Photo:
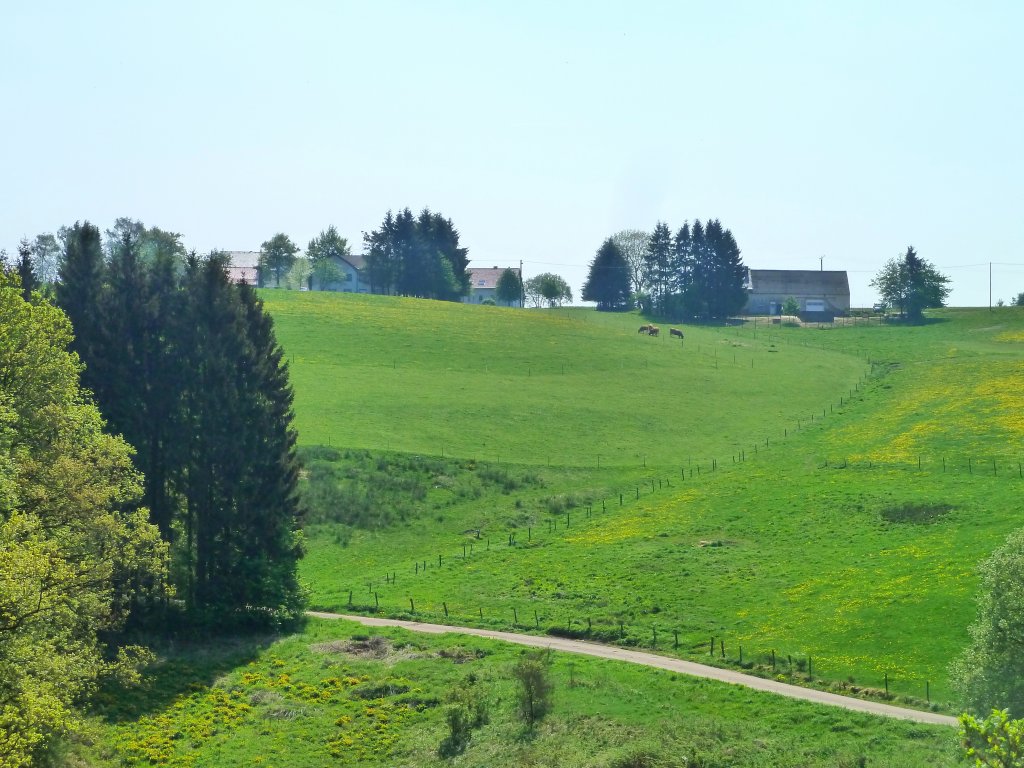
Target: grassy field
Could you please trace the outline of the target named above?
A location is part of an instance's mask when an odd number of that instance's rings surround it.
[[[881,688],[920,698],[949,699],[946,665],[964,644],[973,609],[973,565],[1019,524],[1020,394],[1022,312],[948,311],[921,327],[686,329],[686,346],[635,335],[636,318],[573,310],[559,313],[491,313],[487,309],[430,305],[422,313],[448,313],[458,344],[434,327],[424,338],[444,337],[448,359],[431,359],[422,367],[455,372],[485,368],[458,386],[441,373],[438,384],[383,398],[371,406],[378,440],[353,440],[387,454],[386,426],[409,401],[443,400],[441,420],[455,435],[446,454],[469,459],[482,453],[473,441],[484,435],[495,456],[423,475],[427,492],[418,514],[401,526],[355,531],[329,522],[310,528],[310,551],[303,567],[318,608],[356,608],[466,623],[588,634],[651,646],[660,630],[662,650],[706,658],[712,637],[726,643],[726,659],[765,659],[771,651],[798,662],[809,657],[820,676]],[[550,358],[532,357],[528,364],[554,373],[523,402],[539,424],[532,448],[500,414],[485,430],[472,429],[461,402],[489,399],[514,372],[476,346],[488,325],[502,325],[504,359],[527,365],[525,350],[552,349]],[[311,407],[322,430],[329,420],[321,393],[309,407],[302,390],[311,337],[297,332],[290,313],[306,300],[337,318],[363,313],[366,300],[272,294],[267,298],[286,348],[294,354],[300,414]],[[603,446],[600,470],[571,436],[582,409],[630,447],[618,452]],[[461,495],[446,486],[486,472],[541,477],[541,486],[520,484],[514,491],[486,487]],[[433,420],[402,419],[408,447],[429,443]],[[621,394],[628,389],[665,404],[656,421]],[[602,370],[603,376],[575,377],[567,400],[559,361],[568,357],[568,370]],[[385,345],[365,354],[388,379]],[[551,459],[514,460],[538,446]],[[344,397],[370,411],[367,399]],[[335,381],[339,398],[352,388]],[[415,321],[394,334],[414,334]]]
[[[597,313],[526,311],[384,297],[273,291],[263,293],[290,361],[296,396],[296,422],[302,443],[359,447],[535,465],[610,467],[675,466],[690,459],[724,456],[826,406],[836,394],[854,386],[868,368],[865,361],[844,353],[774,346],[766,338],[732,338],[716,330],[688,328],[685,344],[667,337],[638,336],[636,315],[612,316]]]
[[[291,363],[310,514],[303,573],[315,607],[591,637],[731,664],[806,680],[809,662],[818,683],[844,690],[889,688],[895,700],[943,706],[950,698],[947,664],[963,645],[973,612],[974,566],[1021,523],[1024,351],[1024,311],[943,310],[922,327],[869,326],[828,329],[740,326],[685,329],[686,342],[637,335],[638,317],[579,310],[518,311],[389,298],[270,291],[263,294]],[[567,685],[567,658],[556,659],[560,693],[555,717],[537,733],[525,734],[510,713],[508,668],[517,650],[458,640],[482,653],[479,664],[494,714],[459,764],[588,765],[953,765],[950,732],[885,723],[598,661],[571,660],[584,685]],[[153,729],[182,729],[183,717],[214,723],[174,743],[174,765],[317,765],[356,759],[379,765],[430,765],[444,732],[442,705],[405,706],[399,693],[377,708],[340,687],[314,704],[272,682],[275,669],[320,690],[329,678],[399,676],[441,703],[467,669],[436,660],[445,641],[382,633],[412,652],[376,659],[309,651],[322,638],[356,632],[315,622],[304,635],[218,659],[215,674],[203,667],[196,686],[147,697],[134,710],[109,708],[89,757],[99,765],[144,764],[148,757],[124,745]],[[192,650],[167,665],[198,664],[208,650]]]
[[[73,746],[78,763],[97,766],[146,765],[198,768],[364,765],[383,766],[597,766],[608,768],[716,766],[811,767],[957,766],[950,729],[880,719],[618,663],[565,655],[552,656],[553,710],[534,729],[527,728],[518,715],[511,671],[522,650],[500,643],[381,630],[368,635],[363,627],[343,622],[311,621],[305,632],[281,640],[259,639],[164,649],[162,663],[134,694],[105,693],[94,736]],[[457,702],[485,715],[462,752],[445,759],[438,752],[447,733],[446,711]]]

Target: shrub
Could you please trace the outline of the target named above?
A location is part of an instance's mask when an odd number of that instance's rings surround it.
[[[524,652],[513,668],[513,675],[518,685],[519,714],[530,728],[550,711],[553,687],[550,678],[550,650]]]

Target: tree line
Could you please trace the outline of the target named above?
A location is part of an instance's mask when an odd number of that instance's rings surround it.
[[[287,367],[270,319],[252,288],[229,282],[225,255],[185,253],[179,235],[120,218],[105,237],[88,221],[60,229],[60,261],[52,282],[41,282],[31,256],[32,244],[23,240],[17,261],[0,274],[0,507],[0,767],[39,763],[55,740],[75,724],[75,708],[104,675],[132,676],[149,654],[142,648],[117,647],[116,633],[127,625],[165,632],[196,624],[206,628],[280,627],[301,617],[305,599],[297,578],[297,562],[302,553],[291,391]]]
[[[75,332],[71,348],[83,360],[82,385],[92,393],[111,430],[136,448],[136,464],[144,478],[142,502],[172,554],[171,582],[186,611],[194,615],[216,613],[223,624],[238,619],[292,620],[301,611],[302,601],[295,571],[299,556],[296,435],[291,425],[292,394],[286,365],[269,318],[252,288],[229,282],[225,255],[215,252],[203,257],[184,253],[177,238],[154,240],[154,233],[136,222],[112,231],[104,249],[97,227],[79,222],[66,233],[65,254],[55,291],[56,303],[67,313]],[[255,616],[243,616],[246,607],[259,610]]]
[[[691,224],[687,221],[673,234],[666,222],[658,222],[651,234],[633,230],[622,231],[605,240],[592,260],[582,298],[597,303],[599,310],[620,311],[636,306],[646,313],[672,321],[691,320],[721,320],[739,311],[746,302],[745,280],[746,272],[735,237],[717,218],[703,223],[698,219]]]

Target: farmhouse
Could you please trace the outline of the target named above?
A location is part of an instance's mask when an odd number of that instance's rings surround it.
[[[748,314],[779,314],[785,301],[789,298],[795,299],[799,306],[801,317],[806,320],[831,320],[836,316],[846,315],[850,308],[850,292],[848,279],[846,271],[782,270],[747,269],[746,288],[749,297],[744,311]]]
[[[361,254],[350,254],[346,257],[331,257],[331,260],[337,268],[340,279],[329,282],[321,286],[315,274],[310,277],[309,286],[311,290],[321,290],[342,292],[365,293],[370,293],[369,282],[365,280],[363,273],[365,266],[365,257]]]
[[[258,266],[260,251],[227,251],[228,261],[228,278],[232,283],[249,285],[254,286],[258,285],[259,270]]]
[[[490,268],[471,268],[467,270],[470,276],[470,293],[461,300],[465,303],[480,303],[489,299],[502,306],[521,306],[521,301],[515,301],[510,303],[498,301],[495,295],[497,282],[506,269],[510,269],[521,277],[520,267],[499,267],[495,266]]]

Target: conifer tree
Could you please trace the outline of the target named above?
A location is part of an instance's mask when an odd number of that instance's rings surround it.
[[[68,316],[74,326],[74,338],[70,347],[86,365],[81,377],[83,387],[94,392],[103,385],[104,375],[102,370],[104,357],[101,352],[105,347],[102,330],[103,323],[100,314],[104,289],[105,267],[99,229],[87,222],[77,223],[65,232],[65,254],[56,288],[57,303]]]
[[[620,311],[630,308],[630,269],[624,255],[612,238],[607,238],[599,249],[591,264],[587,280],[583,288],[582,298],[587,301],[595,301],[599,311]]]
[[[39,287],[39,282],[35,273],[32,260],[32,245],[28,240],[23,238],[20,242],[18,248],[18,259],[16,268],[20,278],[22,294],[26,301],[30,301],[32,292]]]

